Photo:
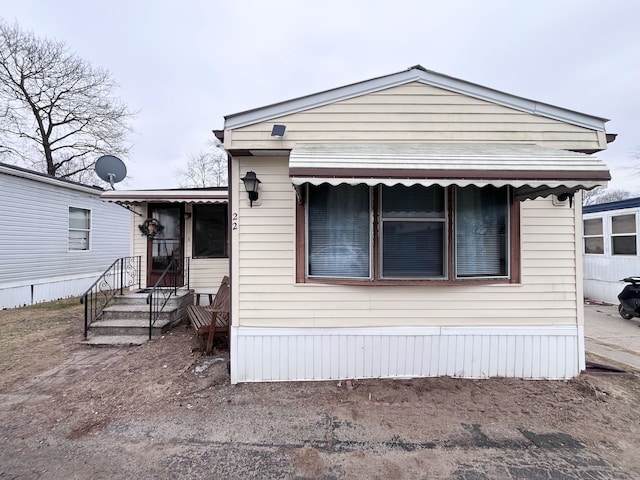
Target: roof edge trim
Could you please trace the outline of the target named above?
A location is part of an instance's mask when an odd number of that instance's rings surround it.
[[[608,119],[579,112],[510,94],[432,71],[416,66],[407,70],[320,92],[288,100],[258,108],[225,116],[225,129],[235,129],[287,115],[348,99],[416,81],[504,106],[532,114],[600,131],[605,131],[604,125]]]
[[[32,171],[17,166],[0,163],[0,173],[35,181],[60,187],[92,194],[97,195],[104,193],[104,191],[101,187],[86,185],[73,181],[55,177],[44,173]]]

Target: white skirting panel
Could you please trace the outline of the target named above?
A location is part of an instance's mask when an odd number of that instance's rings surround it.
[[[232,326],[231,383],[246,382],[354,379],[446,376],[468,378],[508,377],[530,379],[568,379],[577,376],[584,367],[583,330],[581,326],[546,327],[500,327],[346,328],[340,329],[318,328],[261,328]]]
[[[66,278],[44,279],[36,283],[16,286],[6,286],[0,285],[0,309],[13,308],[77,296],[82,295],[102,273],[99,271],[75,276],[74,278]]]

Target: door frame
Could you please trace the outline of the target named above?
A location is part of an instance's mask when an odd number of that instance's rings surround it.
[[[178,211],[178,219],[179,237],[173,240],[178,240],[178,252],[172,251],[172,257],[177,255],[179,262],[177,285],[181,286],[184,282],[184,274],[185,242],[185,207],[184,203],[153,202],[147,204],[147,218],[155,218],[154,213],[160,209],[172,209]],[[154,269],[153,254],[153,250],[154,242],[158,242],[166,238],[158,238],[149,236],[147,239],[146,254],[147,261],[146,278],[147,287],[152,287],[156,282],[164,270]],[[165,278],[165,282],[168,286],[173,284],[173,278]]]

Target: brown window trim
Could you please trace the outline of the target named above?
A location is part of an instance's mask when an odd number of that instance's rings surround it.
[[[374,187],[373,204],[373,250],[374,254],[373,271],[373,278],[364,280],[325,277],[321,278],[306,278],[305,252],[306,238],[305,239],[306,210],[304,202],[298,202],[296,209],[296,283],[348,285],[469,285],[520,284],[521,261],[520,238],[521,233],[520,224],[520,201],[515,200],[511,194],[510,213],[510,273],[509,278],[455,279],[379,279],[378,236],[378,217],[379,213],[378,204],[379,200],[378,189]],[[453,270],[453,244],[451,240],[453,233],[453,221],[448,220],[448,233],[447,270],[450,274]],[[453,211],[453,195],[448,193],[447,197],[449,213]]]

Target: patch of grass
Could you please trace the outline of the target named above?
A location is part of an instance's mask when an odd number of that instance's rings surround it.
[[[54,359],[58,359],[67,355],[73,345],[81,340],[84,308],[80,303],[78,298],[72,298],[12,309],[0,311],[0,371],[4,371],[0,381],[0,388],[38,373],[47,368]]]
[[[80,301],[79,297],[72,297],[74,298],[63,299],[50,302],[46,302],[29,307],[24,307],[27,308],[39,309],[50,310],[62,310],[75,307],[80,305]]]

